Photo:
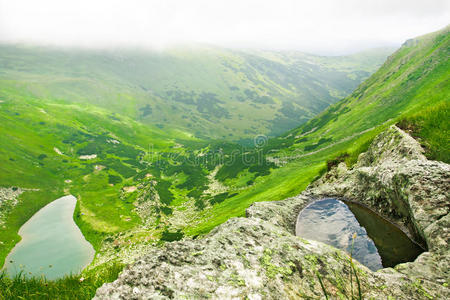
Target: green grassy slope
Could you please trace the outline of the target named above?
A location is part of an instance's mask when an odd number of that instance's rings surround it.
[[[450,86],[450,36],[448,27],[443,30],[407,41],[397,52],[390,56],[381,68],[353,92],[350,96],[335,104],[302,126],[289,132],[282,136],[269,140],[267,145],[259,150],[271,161],[283,166],[271,170],[271,174],[253,179],[253,185],[248,187],[248,171],[255,167],[250,164],[242,164],[242,157],[237,164],[241,171],[235,172],[236,166],[223,166],[216,177],[237,194],[216,205],[209,210],[203,212],[203,217],[206,221],[189,226],[186,230],[189,234],[197,234],[207,232],[212,228],[231,217],[243,215],[246,207],[256,201],[278,200],[298,194],[317,176],[326,171],[327,161],[344,160],[350,165],[356,161],[358,154],[366,149],[375,135],[388,126],[395,123],[414,124],[416,136],[421,137],[430,150],[428,157],[448,161],[448,117]]]
[[[210,174],[220,162],[220,157],[214,155],[230,153],[237,146],[226,142],[205,141],[195,138],[189,133],[174,129],[161,129],[155,126],[145,125],[130,118],[89,104],[77,104],[64,101],[24,96],[22,90],[4,84],[0,92],[0,167],[0,187],[19,187],[27,190],[20,196],[18,204],[0,203],[0,227],[0,265],[19,239],[18,230],[35,212],[48,203],[65,194],[72,194],[78,198],[74,219],[87,239],[99,254],[104,252],[101,248],[129,246],[131,241],[135,243],[148,243],[183,236],[178,231],[184,228],[183,223],[173,224],[169,220],[189,221],[190,218],[218,199],[203,194],[209,189]],[[128,233],[127,238],[122,240],[123,244],[117,245],[117,237]]]
[[[80,200],[77,207],[77,222],[90,242],[97,248],[103,236],[108,233],[127,230],[141,224],[141,220],[135,211],[132,197],[128,199],[120,198],[123,186],[138,184],[144,175],[150,171],[147,165],[140,162],[148,151],[181,155],[190,147],[198,148],[206,143],[192,138],[189,134],[176,130],[163,130],[146,126],[127,118],[90,105],[76,105],[59,101],[31,98],[18,95],[16,90],[2,89],[0,93],[0,167],[0,187],[16,186],[25,189],[33,189],[22,194],[18,205],[13,207],[1,205],[0,209],[7,214],[0,232],[0,264],[19,238],[17,231],[36,211],[46,204],[65,194],[72,193]],[[83,155],[97,155],[95,159],[83,159]],[[183,143],[184,148],[174,148],[179,143]],[[161,162],[168,161],[163,156]]]
[[[421,110],[401,120],[397,125],[401,128],[406,131],[420,142],[425,151],[427,158],[433,160],[439,160],[450,164],[450,126],[449,122],[450,118],[450,101],[444,101],[441,103]]]
[[[349,93],[363,80],[375,71],[392,49],[379,49],[359,54],[337,57],[323,57],[294,52],[241,51],[209,47],[175,48],[159,52],[136,50],[101,51],[97,50],[75,50],[20,46],[0,45],[0,81],[22,90],[23,95],[41,98],[60,99],[77,103],[87,103],[105,108],[143,122],[161,127],[177,128],[191,132],[197,136],[233,140],[252,137],[257,134],[279,134],[304,122]]]

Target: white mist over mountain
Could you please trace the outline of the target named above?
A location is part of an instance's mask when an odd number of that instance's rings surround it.
[[[293,49],[326,54],[354,52],[365,48],[383,46],[397,46],[405,39],[439,29],[447,25],[450,18],[450,0],[319,0],[311,1],[289,0],[228,0],[224,1],[202,0],[125,0],[42,0],[38,1],[16,0],[0,0],[0,42],[11,42],[47,44],[63,46],[98,47],[144,47],[159,48],[185,43],[203,43],[242,48]]]

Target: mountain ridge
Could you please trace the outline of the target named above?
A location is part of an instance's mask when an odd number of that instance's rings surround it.
[[[303,122],[347,94],[379,65],[388,53],[387,49],[371,51],[371,60],[361,59],[358,55],[335,57],[316,56],[300,53],[244,51],[218,48],[170,49],[165,52],[148,52],[140,50],[119,50],[113,51],[91,50],[77,50],[10,46],[0,45],[0,79],[5,84],[20,85],[25,95],[55,99],[78,103],[87,102],[128,116],[144,123],[194,132],[199,138],[236,140],[252,137],[257,134],[278,134]]]

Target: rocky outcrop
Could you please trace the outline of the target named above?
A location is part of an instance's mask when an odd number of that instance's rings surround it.
[[[431,249],[437,251],[448,242],[449,234],[442,232],[433,234],[429,231],[435,226],[429,227],[442,218],[446,219],[449,212],[450,180],[450,167],[445,163],[427,160],[423,154],[423,150],[415,140],[397,127],[393,127],[378,136],[368,150],[360,156],[357,165],[351,170],[347,170],[345,164],[340,164],[338,168],[327,174],[311,187],[310,192],[319,195],[334,195],[360,202],[374,209],[391,220],[407,229],[412,237],[422,242]]]
[[[0,226],[3,226],[6,216],[14,206],[16,206],[18,202],[18,198],[23,192],[24,191],[20,188],[16,187],[10,187],[4,188],[0,187]]]
[[[390,297],[401,299],[449,299],[449,231],[448,199],[450,167],[446,164],[426,160],[418,143],[396,127],[392,127],[376,138],[367,152],[361,155],[357,164],[350,171],[343,163],[314,183],[301,195],[281,201],[256,203],[247,209],[247,218],[234,218],[219,226],[202,239],[173,242],[151,250],[147,255],[125,269],[115,282],[103,285],[97,292],[96,299],[161,299],[182,298],[249,299],[340,298],[386,299]],[[377,211],[409,232],[411,236],[421,240],[429,250],[418,257],[416,261],[373,272],[350,258],[346,253],[324,244],[303,239],[294,235],[296,218],[300,210],[313,200],[328,196],[341,197],[362,203]]]

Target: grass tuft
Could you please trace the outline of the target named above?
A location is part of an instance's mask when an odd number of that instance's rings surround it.
[[[48,280],[44,277],[27,277],[22,272],[11,278],[4,271],[0,273],[0,300],[19,299],[92,299],[97,289],[104,283],[111,282],[117,278],[119,273],[123,269],[123,265],[118,263],[113,263],[105,267],[98,268],[81,275],[69,275],[57,280]]]
[[[450,163],[450,127],[449,123],[450,115],[450,101],[444,101],[436,105],[424,109],[419,112],[401,120],[397,125],[419,141],[422,146],[425,150],[425,154],[428,159],[442,161],[446,163]]]

